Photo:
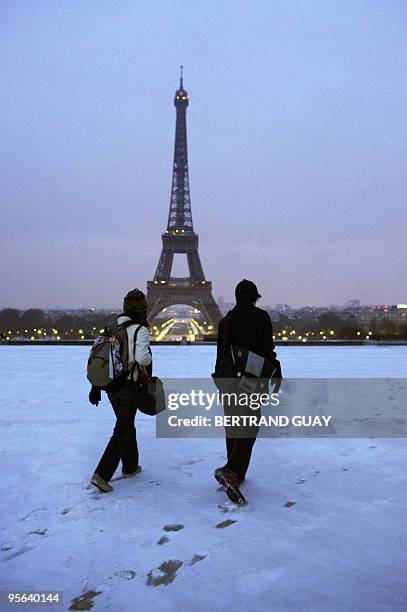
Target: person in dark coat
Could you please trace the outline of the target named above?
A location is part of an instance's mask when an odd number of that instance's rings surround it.
[[[218,329],[217,354],[215,373],[220,371],[231,350],[231,345],[235,345],[249,350],[272,362],[276,357],[272,324],[269,314],[255,305],[260,296],[255,283],[244,278],[235,288],[236,306],[220,321]],[[244,498],[239,489],[240,485],[244,481],[251,457],[253,447],[258,431],[257,427],[245,428],[245,437],[234,437],[233,430],[226,427],[226,439],[227,463],[223,467],[215,469],[215,477],[224,487],[230,499],[238,503],[244,503]],[[228,407],[224,405],[225,415],[229,412]]]

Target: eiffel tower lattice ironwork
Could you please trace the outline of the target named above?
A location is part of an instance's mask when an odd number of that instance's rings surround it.
[[[153,280],[147,283],[148,318],[151,322],[164,308],[172,305],[181,304],[188,305],[200,310],[205,321],[215,329],[222,315],[217,304],[213,298],[211,282],[206,280],[198,252],[198,235],[194,232],[192,220],[189,183],[187,145],[186,112],[189,102],[188,94],[183,85],[182,66],[181,69],[180,87],[176,91],[174,101],[176,109],[176,128],[171,197],[167,228],[162,237],[162,251]],[[189,272],[189,276],[184,278],[171,277],[171,272],[175,253],[186,254]]]

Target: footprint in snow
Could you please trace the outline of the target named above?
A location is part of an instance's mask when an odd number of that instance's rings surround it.
[[[4,562],[5,561],[11,560],[35,548],[34,546],[23,546],[23,547],[13,553],[10,554],[4,558]]]
[[[298,502],[294,501],[287,501],[284,505],[284,507],[288,508],[293,506]]]
[[[165,536],[162,536],[157,543],[158,545],[162,545],[168,542],[169,542],[169,538]]]
[[[136,575],[136,572],[132,570],[121,570],[114,573],[114,576],[118,577],[121,581],[128,581],[133,580]]]
[[[179,531],[183,529],[184,527],[184,525],[180,524],[170,524],[163,527],[163,530],[167,532],[175,531]]]
[[[32,517],[32,515],[39,513],[41,511],[45,511],[48,509],[44,507],[40,507],[32,510],[25,516],[19,519],[20,522],[23,522]]]
[[[94,605],[94,598],[102,593],[102,591],[96,591],[90,590],[85,593],[77,597],[73,598],[69,610],[81,611],[84,610],[90,610]]]
[[[33,534],[38,535],[45,536],[48,530],[49,529],[40,530],[39,528],[38,530],[30,531],[27,535]]]
[[[217,528],[222,529],[227,527],[237,522],[235,521],[237,520],[228,519],[224,521],[217,524],[216,527]]]
[[[190,561],[189,564],[191,566],[205,559],[206,557],[206,555],[194,554],[194,555]]]
[[[306,482],[306,479],[303,479],[299,478],[298,480],[297,478],[296,484],[302,484]]]
[[[146,584],[149,586],[154,586],[167,585],[171,583],[175,580],[179,568],[183,565],[183,561],[175,559],[176,560],[169,560],[162,563],[159,567],[154,569],[149,572],[147,577]]]

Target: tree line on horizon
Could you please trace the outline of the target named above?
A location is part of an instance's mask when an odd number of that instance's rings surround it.
[[[379,316],[372,315],[368,320],[361,320],[357,318],[341,317],[339,313],[328,311],[318,315],[310,313],[299,317],[293,317],[280,313],[277,319],[274,312],[273,328],[276,340],[305,338],[309,340],[332,340],[336,339],[345,340],[366,339],[407,340],[407,322],[402,322]],[[0,332],[3,338],[33,337],[37,338],[52,337],[58,337],[62,339],[83,339],[96,337],[104,327],[116,322],[116,313],[91,312],[72,314],[62,312],[50,314],[40,309],[21,310],[10,308],[0,309]]]
[[[25,337],[33,335],[37,337],[45,336],[55,336],[58,334],[66,339],[91,338],[97,336],[100,330],[116,321],[116,313],[111,314],[94,312],[73,314],[65,313],[49,314],[40,309],[30,309],[23,311],[11,308],[0,310],[0,332],[3,336],[18,337]]]

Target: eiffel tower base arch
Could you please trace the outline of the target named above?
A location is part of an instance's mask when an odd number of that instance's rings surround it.
[[[209,281],[202,282],[198,281],[196,282],[187,280],[183,281],[170,280],[167,284],[154,281],[147,282],[147,293],[146,297],[148,304],[147,318],[151,324],[160,312],[165,308],[176,305],[187,305],[200,310],[204,321],[213,326],[213,333],[216,333],[218,324],[222,316],[218,306],[213,297],[211,282]]]

